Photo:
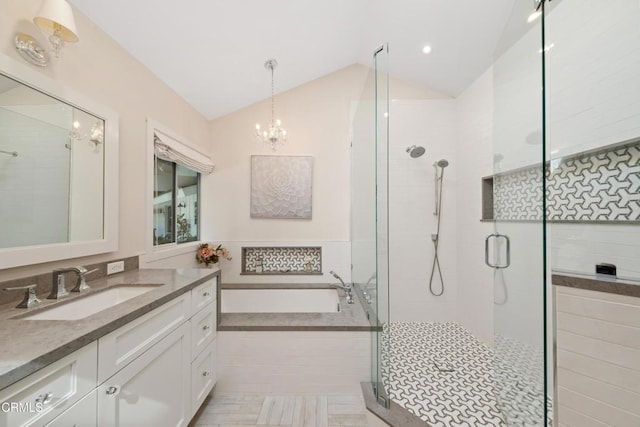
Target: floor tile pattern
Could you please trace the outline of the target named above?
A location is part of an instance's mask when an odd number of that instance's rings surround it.
[[[483,344],[465,329],[455,323],[393,323],[386,329],[389,351],[383,353],[382,365],[384,371],[388,371],[389,394],[393,400],[414,414],[436,427],[465,426],[539,426],[543,424],[541,413],[543,407],[539,383],[531,380],[541,373],[539,354],[512,340],[498,337],[500,380],[497,384],[494,375],[495,356],[492,350]]]
[[[246,393],[238,393],[222,394],[214,393],[213,397],[202,410],[198,417],[191,425],[195,427],[291,426],[310,427],[355,426],[367,426],[366,408],[361,394],[357,393],[352,394],[292,395],[270,395]]]

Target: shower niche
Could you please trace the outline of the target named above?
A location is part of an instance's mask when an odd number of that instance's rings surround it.
[[[546,162],[545,168],[547,208],[546,217],[548,222],[636,223],[640,223],[640,203],[637,195],[640,190],[640,138],[593,150],[585,151],[561,157],[554,158]],[[482,178],[482,220],[525,221],[542,221],[542,171],[539,165],[533,165]]]

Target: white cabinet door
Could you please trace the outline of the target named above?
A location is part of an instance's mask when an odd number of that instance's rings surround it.
[[[97,417],[96,413],[97,405],[97,391],[93,389],[93,391],[76,403],[74,405],[52,421],[45,427],[97,427]]]
[[[168,427],[187,426],[191,413],[191,399],[190,380],[191,372],[189,323],[187,321],[102,384],[98,389],[98,425],[102,427],[136,427],[141,426]]]
[[[195,414],[211,391],[215,385],[217,376],[216,370],[216,340],[213,340],[200,354],[193,362],[191,373],[192,377],[191,382],[192,391],[191,395],[192,403],[192,414]]]

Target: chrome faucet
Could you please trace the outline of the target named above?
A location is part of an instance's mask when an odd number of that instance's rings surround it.
[[[346,284],[342,279],[336,272],[330,270],[330,274],[335,278],[339,280],[341,284],[330,284],[329,286],[341,289],[345,292],[348,305],[349,304],[354,304],[353,296],[352,287],[350,284]]]
[[[70,293],[65,289],[65,273],[71,272],[75,273],[77,278],[75,287],[71,291],[76,293],[89,288],[85,280],[85,275],[98,270],[96,269],[90,271],[80,265],[76,267],[61,268],[53,270],[52,279],[52,290],[47,299],[58,299],[66,296]]]
[[[12,287],[4,288],[5,291],[24,290],[26,291],[23,300],[15,307],[20,308],[30,308],[40,303],[40,301],[36,295],[36,290],[37,284],[29,284],[31,285]]]
[[[90,270],[88,270],[84,267],[80,266],[76,267],[77,271],[77,277],[76,286],[70,292],[80,292],[86,290],[91,288],[87,285],[85,276],[99,270],[98,268]]]

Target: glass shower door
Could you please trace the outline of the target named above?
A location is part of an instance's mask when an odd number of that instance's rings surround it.
[[[385,334],[389,318],[388,228],[387,162],[388,140],[388,55],[386,45],[374,51],[371,70],[367,77],[361,97],[352,107],[351,164],[351,252],[352,260],[351,281],[368,303],[367,312],[372,329],[371,336],[371,381],[376,399],[384,406],[388,406],[389,400],[387,390],[389,368],[382,357],[388,354],[386,348],[389,344]]]
[[[494,172],[492,177],[485,178],[484,188],[491,188],[492,201],[485,195],[493,214],[493,231],[485,240],[485,262],[494,270],[494,361],[495,391],[502,416],[507,426],[543,426],[546,422],[547,405],[546,362],[546,298],[544,168],[544,49],[543,44],[544,14],[530,15],[534,11],[531,2],[516,2],[510,21],[507,25],[493,69],[493,142]]]

